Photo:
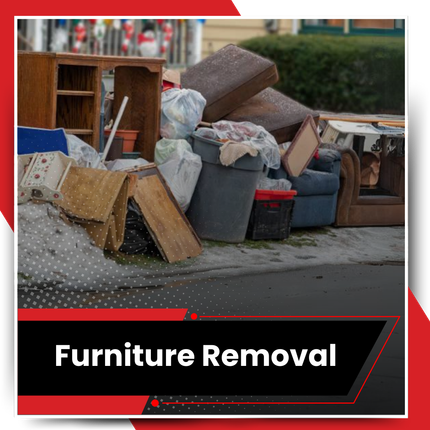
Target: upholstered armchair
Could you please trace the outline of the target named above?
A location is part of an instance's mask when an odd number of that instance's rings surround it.
[[[403,225],[405,221],[405,155],[399,156],[396,151],[390,150],[388,138],[382,137],[382,149],[380,153],[380,165],[379,180],[377,186],[372,188],[361,187],[361,176],[360,161],[358,155],[352,149],[344,149],[336,146],[337,150],[342,154],[340,174],[340,186],[337,205],[335,226],[371,226],[394,225]],[[332,148],[334,145],[322,145]]]
[[[324,226],[333,224],[335,220],[337,199],[339,187],[339,175],[341,160],[341,156],[337,150],[323,149],[319,149],[319,159],[313,158],[303,173],[297,177],[289,176],[282,166],[277,170],[270,170],[269,177],[276,179],[286,178],[292,183],[292,189],[297,191],[297,196],[294,198],[295,202],[292,219],[292,228],[302,228]]]

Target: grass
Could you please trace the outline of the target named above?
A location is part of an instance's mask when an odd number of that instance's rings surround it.
[[[254,241],[246,239],[243,243],[235,244],[217,241],[203,241],[203,247],[207,249],[214,248],[236,247],[241,249],[274,250],[273,245],[286,245],[298,248],[307,247],[315,247],[318,245],[317,240],[317,236],[328,236],[333,238],[337,237],[332,228],[322,227],[317,228],[299,229],[293,229],[288,239],[280,241],[274,240],[264,240]]]
[[[105,257],[114,261],[118,264],[126,266],[135,266],[148,268],[154,268],[165,269],[169,267],[176,266],[185,266],[195,259],[189,259],[182,261],[174,263],[169,263],[163,260],[161,256],[145,254],[128,254],[117,252],[105,251],[104,253]]]
[[[255,241],[247,239],[243,243],[235,244],[218,241],[214,241],[206,240],[202,241],[203,249],[230,248],[258,250],[275,250],[274,245],[285,245],[297,248],[310,247],[318,247],[317,236],[328,236],[333,238],[337,237],[333,229],[325,227],[319,227],[321,228],[293,229],[288,239],[279,241],[275,240],[263,240]],[[119,252],[115,252],[105,251],[105,257],[110,259],[121,265],[131,265],[149,268],[147,267],[164,269],[173,265],[164,261],[161,256],[141,254],[130,255]],[[188,259],[174,264],[177,266],[185,266],[192,263],[195,259]],[[23,274],[17,274],[24,279],[26,279]]]
[[[238,245],[238,247],[241,247],[249,249],[258,249],[256,250],[265,249],[270,249],[268,250],[274,249],[272,245],[277,243],[281,243],[278,241],[274,241],[258,240],[260,241],[245,240],[243,243]]]
[[[293,230],[290,236],[287,240],[283,242],[287,245],[292,246],[297,248],[308,247],[314,247],[318,246],[317,240],[317,236],[323,235],[328,236],[334,238],[338,236],[332,231],[332,229],[324,227],[319,227],[317,228],[299,229]]]
[[[298,237],[293,236],[295,235],[290,235],[290,237],[286,240],[283,243],[290,246],[298,248],[307,247],[315,247],[317,246],[317,242],[315,238],[303,237],[304,236]]]
[[[160,267],[164,267],[168,265],[161,257],[143,254],[128,254],[117,252],[105,251],[104,253],[106,258],[113,260],[118,264],[125,265],[147,266],[150,265],[159,265]]]
[[[219,248],[234,247],[238,248],[255,249],[273,249],[271,245],[278,242],[276,241],[254,241],[246,239],[244,242],[236,244],[234,243],[230,243],[218,241],[214,241],[206,240],[202,241],[204,249]]]

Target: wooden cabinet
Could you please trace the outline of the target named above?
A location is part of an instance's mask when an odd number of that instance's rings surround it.
[[[155,144],[159,138],[159,130],[161,102],[162,68],[165,59],[155,58],[101,56],[61,53],[36,53],[23,51],[18,53],[18,125],[50,129],[63,128],[69,133],[74,134],[99,151],[101,96],[102,71],[114,70],[114,90],[115,96],[113,112],[115,117],[125,95],[130,98],[118,129],[139,130],[135,150],[140,152],[141,156],[149,161],[153,161]]]

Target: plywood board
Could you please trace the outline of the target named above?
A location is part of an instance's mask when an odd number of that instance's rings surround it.
[[[112,172],[89,168],[71,167],[61,189],[64,196],[57,204],[70,219],[81,224],[93,239],[98,247],[112,251],[117,251],[123,243],[126,217],[129,179],[127,174],[122,172]]]
[[[169,186],[155,164],[151,163],[146,165],[140,166],[136,168],[128,170],[129,175],[133,174],[139,178],[151,176],[157,176],[164,188],[166,192],[172,203],[180,214],[184,222],[189,228],[193,233],[197,242],[202,246],[201,242],[197,234],[192,227],[188,219],[182,210],[172,192]],[[133,194],[134,196],[134,191],[137,184],[133,187]]]
[[[67,215],[83,220],[101,222],[106,222],[113,209],[114,204],[127,177],[127,173],[119,172],[113,172],[91,168],[71,167],[61,189],[64,199],[57,204],[65,211]]]
[[[164,259],[170,263],[184,260],[190,257],[195,257],[201,254],[202,250],[200,242],[196,239],[196,235],[192,228],[184,220],[182,215],[174,204],[170,199],[164,186],[160,180],[156,175],[151,175],[140,179],[135,190],[134,198],[142,212],[145,224]]]
[[[299,176],[306,168],[321,142],[315,124],[311,115],[308,115],[296,135],[287,151],[282,158],[282,164],[290,176]]]

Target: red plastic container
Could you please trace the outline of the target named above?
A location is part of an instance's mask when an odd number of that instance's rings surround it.
[[[254,199],[257,200],[290,200],[292,199],[297,195],[297,191],[293,190],[288,191],[268,190],[256,190]]]
[[[273,207],[278,207],[281,205],[278,203],[270,203],[271,200],[291,200],[297,195],[297,191],[293,190],[288,191],[268,190],[256,190],[254,200],[259,200],[259,201],[263,200],[268,202],[264,206]]]

